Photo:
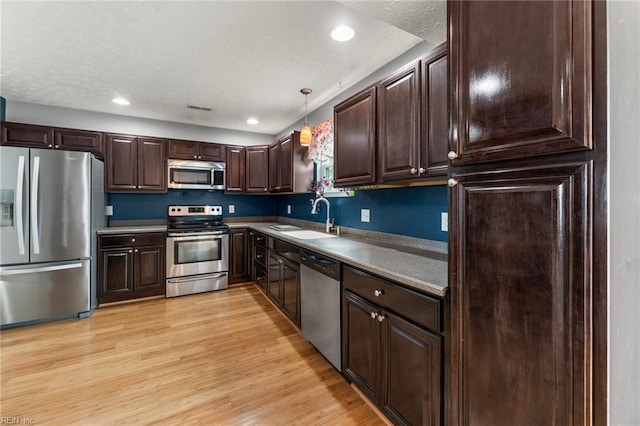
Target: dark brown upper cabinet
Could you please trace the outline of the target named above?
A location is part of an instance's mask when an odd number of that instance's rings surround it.
[[[54,129],[51,127],[17,123],[2,122],[2,144],[14,146],[40,148],[54,148]]]
[[[586,1],[522,1],[512,2],[450,1],[448,5],[449,23],[449,53],[451,84],[451,156],[453,165],[486,162],[592,149],[592,91],[593,59],[592,29],[593,3]]]
[[[339,187],[373,184],[376,180],[376,85],[365,89],[334,107],[334,186]]]
[[[383,182],[406,179],[418,176],[420,147],[420,62],[416,61],[387,78],[378,83],[377,92],[377,124],[378,128],[377,153],[377,181]]]
[[[313,182],[314,163],[308,157],[308,148],[301,146],[299,142],[300,132],[295,131],[290,134],[280,139],[269,146],[268,156],[269,170],[269,191],[274,192],[302,193],[310,191],[312,180]]]
[[[269,146],[250,146],[246,148],[246,181],[245,192],[250,193],[268,193],[269,189],[269,162],[268,158],[269,150]]]
[[[91,152],[99,158],[103,158],[103,133],[94,131],[76,129],[56,128],[52,127],[27,124],[4,122],[2,125],[2,145],[26,147],[45,149],[57,149],[75,151]]]
[[[54,148],[59,149],[77,151],[84,151],[91,152],[99,158],[103,158],[103,138],[104,134],[100,132],[86,130],[72,129],[56,128],[54,131]]]
[[[436,48],[421,60],[421,74],[422,78],[421,85],[421,128],[420,161],[418,169],[419,176],[425,178],[447,176],[449,141],[448,76],[447,46],[445,42]]]
[[[128,135],[106,134],[105,167],[105,187],[107,192],[167,192],[166,161],[166,139],[141,137]]]
[[[225,162],[225,146],[223,145],[211,143],[182,140],[169,140],[168,158],[173,159],[196,160]]]
[[[226,177],[225,192],[232,193],[241,193],[245,191],[245,148],[241,146],[226,146],[226,164],[225,175]]]

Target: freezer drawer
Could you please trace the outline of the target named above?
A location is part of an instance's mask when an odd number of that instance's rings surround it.
[[[89,312],[90,308],[90,260],[80,260],[79,261],[24,265],[0,268],[0,326],[36,320],[53,319]]]

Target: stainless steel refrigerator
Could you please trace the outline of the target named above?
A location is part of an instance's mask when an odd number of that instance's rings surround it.
[[[89,153],[7,147],[0,148],[0,327],[74,316],[88,316],[97,305],[97,257],[96,229],[105,226],[103,177],[104,165]]]

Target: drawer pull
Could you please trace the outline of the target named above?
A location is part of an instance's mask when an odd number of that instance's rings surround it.
[[[377,298],[378,297],[385,294],[384,291],[385,290],[379,289],[381,290],[376,289],[375,291],[374,289],[374,294]]]
[[[386,318],[386,315],[382,314],[380,315],[378,315],[377,318],[379,322],[383,322]]]
[[[371,312],[370,315],[372,319],[374,319],[379,315],[375,312]]]

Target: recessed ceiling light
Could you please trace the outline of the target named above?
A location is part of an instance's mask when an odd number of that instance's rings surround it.
[[[342,42],[350,40],[354,37],[355,32],[353,28],[345,25],[334,28],[331,32],[331,36],[334,40]]]
[[[112,103],[113,102],[119,105],[123,105],[125,106],[130,105],[130,102],[123,98],[120,97],[112,99]]]
[[[259,124],[259,120],[258,120],[255,118],[248,118],[246,122],[251,125],[255,125]]]

